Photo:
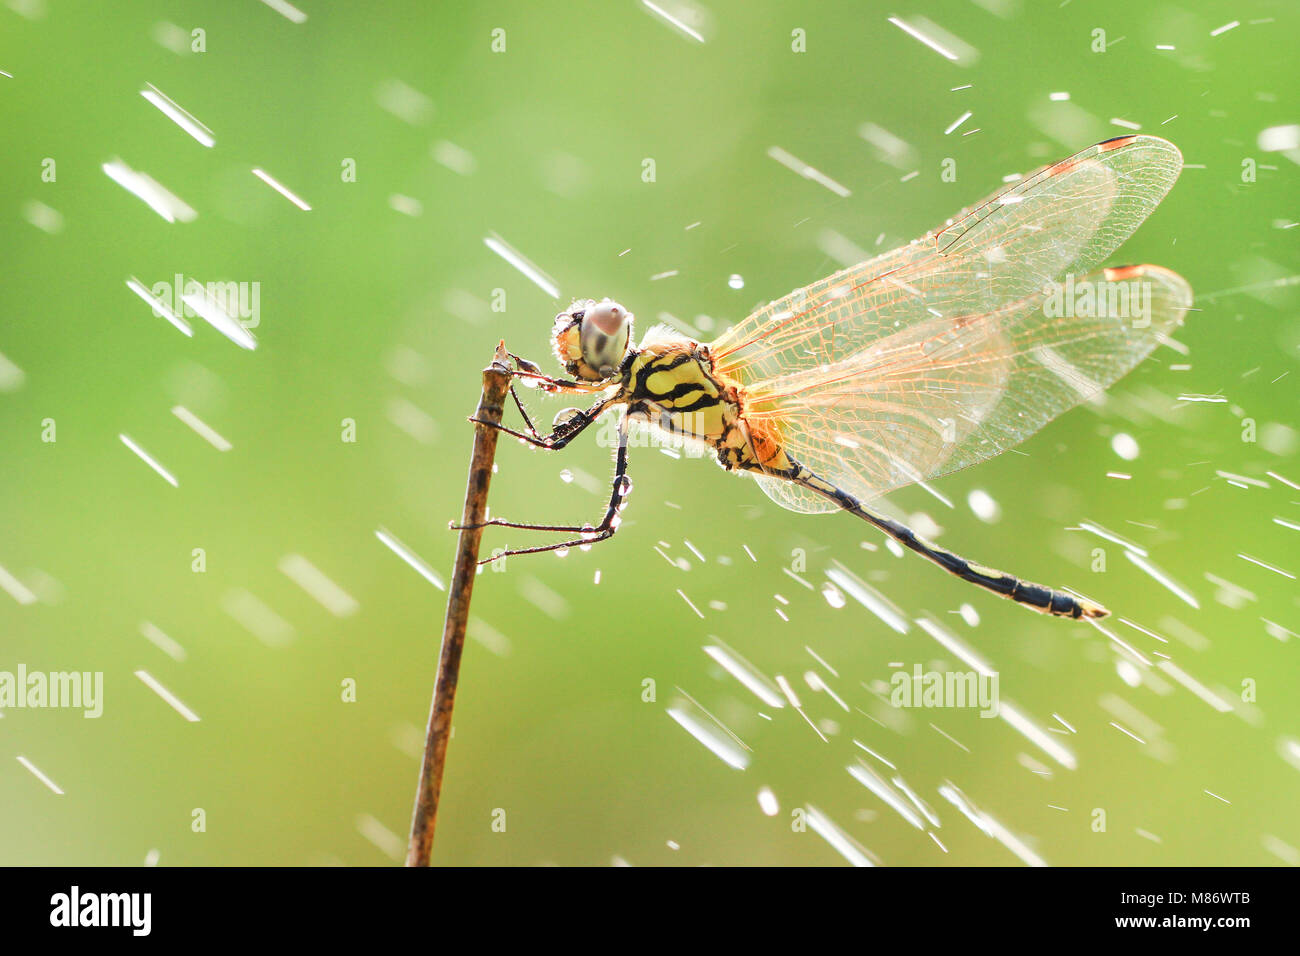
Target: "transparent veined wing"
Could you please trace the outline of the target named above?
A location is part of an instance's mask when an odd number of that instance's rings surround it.
[[[1180,321],[1191,299],[1185,282],[1166,270],[1146,266],[1139,274],[1088,274],[1134,231],[1170,189],[1181,168],[1181,156],[1173,145],[1155,137],[1125,136],[1095,146],[1019,181],[919,241],[833,275],[760,309],[710,345],[717,369],[744,388],[747,414],[767,419],[797,458],[863,498],[995,455],[1129,371]],[[1086,288],[1100,283],[1116,295],[1150,295],[1149,318],[1141,324],[1051,307],[1066,295],[1061,278]],[[784,506],[805,511],[827,510],[824,503],[778,482],[763,481],[764,489]]]
[[[941,228],[909,244],[842,271],[766,305],[724,333],[710,347],[718,369],[743,384],[835,362],[908,325],[938,314],[956,316],[989,311],[999,303],[1025,298],[1068,272],[1084,273],[1097,266],[1135,230],[1171,188],[1182,167],[1181,153],[1170,143],[1152,136],[1125,136],[1099,144],[1025,178],[966,211]]]
[[[1129,372],[1178,327],[1192,302],[1191,291],[1183,277],[1159,266],[1143,265],[1100,270],[1058,287],[1058,296],[1013,302],[959,324],[938,317],[895,334],[835,365],[762,382],[746,390],[745,415],[753,423],[771,426],[782,438],[787,451],[818,474],[864,500],[905,485],[940,476],[997,455],[1027,438],[1060,414],[1092,397]],[[797,512],[835,511],[835,505],[788,482],[759,476],[760,485],[775,501]]]

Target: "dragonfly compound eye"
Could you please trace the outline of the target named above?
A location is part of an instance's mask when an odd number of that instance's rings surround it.
[[[629,344],[633,317],[625,308],[611,300],[607,299],[587,308],[581,316],[579,341],[583,361],[602,379],[611,377],[626,356]]]

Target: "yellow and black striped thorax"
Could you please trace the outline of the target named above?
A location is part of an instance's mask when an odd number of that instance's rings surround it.
[[[727,421],[734,416],[737,406],[736,391],[719,380],[713,373],[711,360],[705,346],[691,342],[670,342],[648,346],[631,354],[622,369],[622,385],[627,398],[627,410],[630,417],[648,421],[664,430],[705,440],[715,440],[723,434]]]
[[[713,448],[723,468],[769,472],[789,468],[777,435],[768,428],[760,428],[745,420],[743,390],[716,372],[707,346],[692,342],[670,342],[651,345],[630,354],[622,369],[622,383],[629,419],[645,421],[667,432],[703,442]]]

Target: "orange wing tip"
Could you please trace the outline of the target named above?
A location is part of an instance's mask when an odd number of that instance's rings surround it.
[[[1049,176],[1059,175],[1069,171],[1081,162],[1093,156],[1129,147],[1140,140],[1153,144],[1158,143],[1172,146],[1167,141],[1151,136],[1144,136],[1140,134],[1126,134],[1102,141],[1048,167],[1046,171]]]
[[[1103,269],[1105,281],[1116,282],[1142,277],[1147,274],[1149,267],[1145,265],[1126,265],[1128,266],[1110,267]]]
[[[1137,135],[1121,135],[1101,142],[1097,144],[1098,148],[1103,152],[1107,152],[1114,149],[1122,148],[1136,141],[1138,137]]]
[[[1162,265],[1153,265],[1149,263],[1144,263],[1140,265],[1114,265],[1101,271],[1109,282],[1121,282],[1135,278],[1140,278],[1146,276],[1171,276],[1182,278],[1172,269],[1167,269]]]
[[[1161,277],[1171,280],[1171,284],[1187,282],[1181,275],[1166,267],[1152,264],[1137,264],[1104,268],[1102,272],[1105,280],[1111,282],[1120,282],[1133,279]]]

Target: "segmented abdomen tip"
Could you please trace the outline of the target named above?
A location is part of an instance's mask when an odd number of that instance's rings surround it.
[[[1079,604],[1082,610],[1082,617],[1090,619],[1098,619],[1106,617],[1110,614],[1109,610],[1099,605],[1083,600],[1079,600]]]

